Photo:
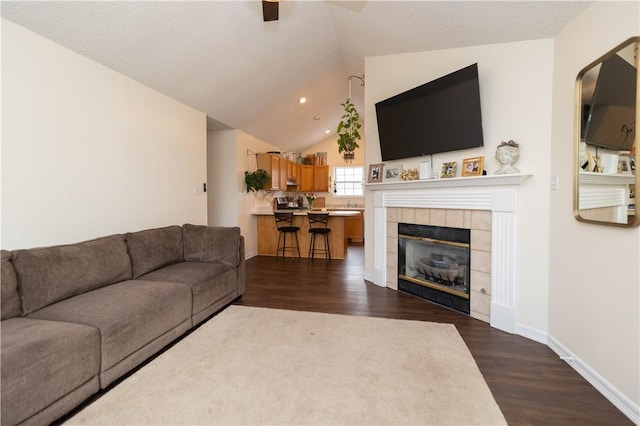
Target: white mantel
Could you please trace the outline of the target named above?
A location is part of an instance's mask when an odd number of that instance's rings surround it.
[[[365,185],[366,189],[374,192],[374,252],[375,262],[374,283],[380,286],[386,286],[387,221],[386,208],[392,207],[443,209],[487,210],[492,212],[491,299],[490,322],[493,327],[512,333],[515,331],[516,312],[515,297],[517,286],[517,235],[518,187],[532,175],[522,174],[511,174],[473,177],[388,182]]]

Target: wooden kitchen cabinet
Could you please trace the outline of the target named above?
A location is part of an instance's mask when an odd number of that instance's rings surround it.
[[[301,165],[300,168],[301,173],[300,176],[300,180],[298,183],[298,190],[302,192],[310,192],[314,191],[313,187],[314,177],[314,166],[308,165]]]
[[[328,179],[329,177],[329,166],[325,165],[323,166],[301,165],[301,173],[299,185],[299,191],[304,192],[329,192],[329,187]]]
[[[290,182],[295,182],[296,184],[296,188],[299,188],[300,184],[300,165],[292,161],[287,161],[287,181]]]
[[[294,163],[290,161],[287,161],[287,173],[288,181],[293,181],[291,180],[296,178],[295,177]]]
[[[351,216],[347,217],[347,238],[352,241],[357,242],[364,242],[364,219],[361,211],[360,214],[356,216]]]
[[[258,154],[257,158],[258,168],[265,169],[271,178],[271,183],[264,187],[265,190],[276,190],[287,191],[287,181],[296,181],[295,190],[302,192],[329,192],[329,186],[328,182],[329,172],[329,166],[300,165],[274,154]],[[290,189],[294,186],[290,185]]]
[[[329,165],[323,165],[321,166],[313,166],[313,192],[329,192]]]
[[[270,154],[257,154],[257,168],[266,170],[271,178],[271,182],[264,187],[265,190],[280,190],[287,191],[287,160],[278,155]]]
[[[285,191],[287,190],[288,168],[288,162],[289,161],[284,158],[279,158],[279,189]]]

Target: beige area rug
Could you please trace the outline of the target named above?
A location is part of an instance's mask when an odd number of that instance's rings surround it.
[[[453,325],[236,306],[230,306],[173,347],[70,419],[66,424],[154,424],[347,424],[486,425],[506,425],[505,420],[468,349]]]

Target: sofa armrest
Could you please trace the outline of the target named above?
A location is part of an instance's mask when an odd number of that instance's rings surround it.
[[[239,227],[213,227],[200,225],[184,224],[183,231],[184,257],[185,261],[195,261],[212,263],[217,262],[233,267],[237,267],[240,262],[240,250],[241,236]]]

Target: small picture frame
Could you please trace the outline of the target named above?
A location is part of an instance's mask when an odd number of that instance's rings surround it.
[[[633,169],[629,157],[625,155],[626,156],[620,156],[618,162],[617,172],[618,174],[622,174],[629,175],[634,174],[635,168],[634,166]]]
[[[384,169],[384,163],[379,163],[377,164],[371,164],[369,167],[368,179],[367,183],[378,183],[382,182]]]
[[[455,162],[447,162],[442,164],[441,178],[452,178],[456,176],[457,164],[457,162],[453,161]]]
[[[394,167],[389,167],[385,168],[384,173],[384,180],[387,181],[399,181],[402,170],[402,166],[392,166]]]
[[[484,157],[474,157],[472,158],[468,158],[463,160],[461,176],[482,176],[484,164]]]

